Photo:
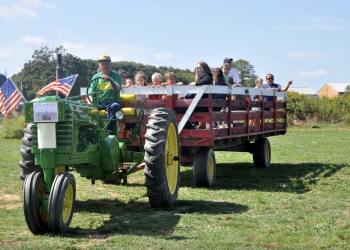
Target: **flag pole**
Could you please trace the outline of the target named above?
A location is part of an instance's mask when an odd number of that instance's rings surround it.
[[[18,92],[19,92],[21,96],[24,100],[25,101],[27,101],[23,94],[19,89],[15,83],[11,78],[8,78],[12,83],[15,87]]]

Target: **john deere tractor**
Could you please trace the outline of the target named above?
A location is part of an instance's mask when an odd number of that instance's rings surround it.
[[[148,118],[147,128],[143,145],[140,132],[140,127],[144,117],[142,108],[136,108],[136,95],[121,95],[121,103],[128,103],[131,107],[121,108],[125,118],[120,116],[117,124],[124,119],[132,117],[138,121],[132,126],[126,126],[130,136],[126,139],[118,139],[118,125],[113,133],[107,133],[106,128],[108,124],[107,113],[97,104],[88,104],[83,96],[64,99],[54,95],[37,98],[24,104],[25,120],[27,124],[21,146],[20,177],[24,180],[23,189],[24,214],[28,227],[34,234],[55,233],[62,233],[68,229],[72,219],[76,196],[76,186],[75,177],[71,172],[76,171],[82,177],[89,178],[94,185],[95,180],[100,180],[106,183],[119,184],[123,181],[125,182],[128,175],[144,167],[146,187],[150,205],[154,207],[164,207],[173,206],[177,197],[179,185],[179,149],[177,127],[174,111],[162,108],[152,110]],[[135,147],[135,141],[139,143]]]

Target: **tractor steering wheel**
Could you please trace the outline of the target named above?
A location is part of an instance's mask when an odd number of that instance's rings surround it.
[[[113,80],[109,77],[106,79],[102,78],[104,77],[99,76],[99,77],[93,79],[88,83],[87,90],[87,98],[90,103],[93,103],[93,99],[91,99],[91,95],[93,95],[89,93],[89,90],[92,83],[96,81],[99,81],[99,79],[103,79],[104,81],[108,81],[112,84],[111,85],[115,84]],[[114,97],[109,101],[103,103],[104,105],[108,105],[113,103],[116,99],[117,98],[117,94],[115,88],[112,87],[114,93]],[[101,105],[100,101],[98,100],[97,100],[99,105]],[[96,93],[93,94],[96,95]],[[99,89],[98,91],[100,91]]]

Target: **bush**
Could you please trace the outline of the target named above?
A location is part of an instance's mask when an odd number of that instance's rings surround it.
[[[336,123],[341,122],[349,122],[350,106],[350,96],[346,95],[331,99],[327,98],[312,98],[292,92],[288,93],[288,109],[290,120],[298,120],[305,121],[312,120],[318,122]]]
[[[5,139],[20,139],[23,135],[23,129],[24,129],[26,125],[24,121],[24,117],[22,116],[18,116],[18,115],[8,119],[3,119],[1,123],[0,130],[0,138]]]

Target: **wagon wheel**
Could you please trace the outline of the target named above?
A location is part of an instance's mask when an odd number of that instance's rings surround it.
[[[144,148],[145,152],[144,160],[145,164],[145,174],[146,178],[147,194],[149,198],[149,202],[152,207],[168,207],[174,205],[177,197],[179,186],[180,169],[179,160],[179,148],[177,128],[176,118],[174,112],[170,110],[162,108],[158,108],[153,110],[148,118],[147,131],[146,131]]]
[[[212,148],[208,147],[200,147],[194,156],[193,167],[193,172],[195,184],[198,187],[210,187],[214,184],[216,175],[216,161],[214,151]]]
[[[40,234],[48,232],[47,221],[47,214],[44,209],[42,200],[46,193],[45,190],[45,186],[42,172],[36,171],[29,174],[25,179],[23,187],[23,206],[25,218],[28,227],[33,234]]]
[[[21,147],[20,151],[21,155],[21,159],[19,163],[20,167],[20,179],[24,180],[29,174],[37,170],[39,170],[39,166],[35,166],[34,160],[34,156],[31,152],[32,142],[33,133],[32,128],[33,124],[31,123],[30,122],[24,130],[24,134],[21,140]]]
[[[75,200],[76,194],[76,186],[74,176],[67,172],[66,172],[56,175],[51,190],[49,198],[48,209],[48,222],[49,230],[54,233],[62,233],[68,229],[72,219]]]
[[[256,140],[253,145],[253,159],[255,167],[262,168],[267,168],[270,166],[271,158],[271,147],[268,139],[266,138],[260,138]]]

